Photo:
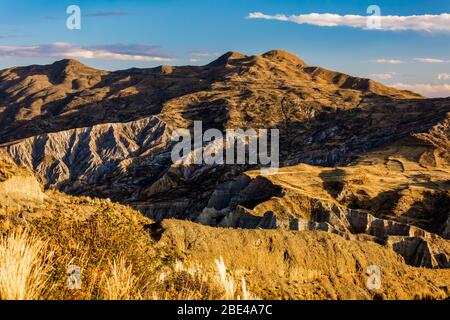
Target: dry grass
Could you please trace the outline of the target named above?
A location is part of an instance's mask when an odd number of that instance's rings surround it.
[[[133,273],[132,266],[128,265],[124,257],[121,257],[108,263],[109,269],[106,273],[103,274],[102,281],[102,298],[106,300],[123,300],[138,299],[142,297],[138,283],[138,278]]]
[[[53,251],[47,248],[47,243],[34,235],[24,231],[12,232],[0,240],[0,299],[5,300],[37,300],[43,298],[43,294],[49,285],[47,281],[51,268],[49,263],[53,255]]]
[[[222,257],[221,257],[217,260],[216,258],[215,262],[218,271],[220,284],[221,284],[225,292],[225,298],[226,300],[230,300],[234,298],[236,294],[235,289],[235,284],[234,279],[227,276],[227,271]]]
[[[245,279],[242,275],[241,280],[241,295],[238,294],[236,290],[235,280],[232,276],[228,274],[224,261],[222,257],[215,260],[215,264],[216,264],[219,275],[219,281],[225,293],[224,298],[226,300],[254,300],[258,298],[251,293],[247,288],[247,284]]]
[[[49,192],[49,197],[42,206],[19,210],[10,210],[5,213],[0,212],[0,234],[7,238],[17,230],[24,229],[29,234],[39,235],[41,242],[33,241],[23,242],[23,252],[38,251],[42,242],[46,244],[42,251],[54,253],[50,270],[46,270],[49,289],[43,291],[39,298],[62,300],[131,299],[148,298],[140,295],[142,291],[147,289],[147,284],[154,281],[155,269],[160,263],[156,256],[153,242],[144,228],[150,221],[128,207],[114,204],[109,201],[87,198],[77,198]],[[81,288],[72,290],[67,284],[69,266],[76,266],[80,268]],[[21,255],[6,248],[5,252],[18,259]]]
[[[381,265],[386,272],[383,283],[390,283],[384,294],[384,298],[448,298],[448,273],[444,270],[420,270],[420,274],[416,274],[414,269],[407,267],[389,250],[373,243],[360,243],[321,233],[295,233],[276,231],[250,230],[236,230],[207,227],[180,221],[168,221],[162,225],[165,230],[162,238],[157,242],[152,238],[148,226],[151,221],[129,208],[103,200],[71,197],[49,192],[44,206],[0,213],[0,299],[63,299],[86,300],[113,299],[166,299],[170,300],[225,299],[305,299],[372,298],[371,293],[364,289],[365,278],[361,274],[368,263]],[[79,266],[81,271],[81,288],[72,291],[67,285],[67,270],[70,265]],[[404,282],[404,277],[409,277],[415,281]]]
[[[322,241],[311,234],[270,233],[273,250],[270,254],[264,248],[264,243],[252,254],[239,250],[229,250],[230,240],[237,246],[247,246],[263,236],[263,231],[222,230],[178,222],[174,228],[183,235],[183,241],[191,241],[185,238],[191,227],[196,237],[201,236],[208,245],[193,248],[189,255],[181,256],[165,244],[161,247],[155,244],[139,220],[129,220],[128,213],[115,205],[100,202],[96,204],[98,211],[85,220],[75,221],[68,217],[41,218],[31,223],[22,224],[18,219],[7,220],[9,225],[0,242],[0,299],[104,299],[108,300],[127,299],[157,299],[180,300],[215,299],[245,300],[277,298],[325,298],[352,297],[350,290],[360,290],[357,297],[371,298],[353,278],[353,274],[364,282],[355,269],[354,257],[362,264],[366,256],[377,263],[388,260],[388,265],[382,265],[393,274],[406,272],[410,276],[415,275],[411,269],[405,269],[380,247],[366,243],[364,247],[372,247],[373,251],[364,251],[364,257],[360,248],[354,245],[351,249],[353,257],[341,258],[346,253],[338,251],[348,242],[338,237],[329,237],[321,233]],[[424,287],[424,281],[432,281],[431,271],[421,270],[421,278],[417,275],[408,292],[415,292],[414,298],[430,299],[448,297],[443,290]],[[67,288],[67,268],[70,264],[81,268],[81,287],[78,291]],[[384,281],[395,287],[405,284],[400,279],[390,277],[388,272]],[[321,252],[317,247],[312,255],[306,248],[323,243],[325,252]],[[167,230],[171,245],[177,246],[178,236]],[[407,292],[397,296],[387,291],[387,298],[408,298]],[[286,245],[290,248],[290,263],[284,261]],[[316,271],[317,261],[321,261],[324,267]],[[333,275],[335,271],[340,274],[340,279]]]
[[[245,279],[242,275],[241,280],[241,295],[238,294],[236,290],[236,280],[232,276],[228,274],[224,261],[222,257],[215,260],[215,264],[216,264],[219,276],[219,282],[225,293],[223,298],[226,300],[254,300],[258,298],[249,292],[247,288],[247,284]]]
[[[258,298],[249,292],[245,278],[241,276],[240,281],[236,281],[237,277],[234,273],[228,271],[225,265],[223,258],[219,257],[212,266],[196,264],[192,265],[186,264],[176,259],[171,269],[165,271],[159,274],[158,281],[160,286],[155,288],[156,290],[152,297],[158,299],[169,299],[183,300],[206,299],[235,300],[254,300]],[[156,292],[163,292],[162,296]]]
[[[45,207],[30,208],[30,212],[11,211],[4,215],[0,214],[0,229],[3,233],[1,274],[2,290],[1,299],[64,299],[85,300],[172,299],[244,299],[252,297],[247,288],[247,284],[239,274],[233,274],[227,270],[222,258],[217,259],[218,263],[194,264],[183,262],[174,256],[167,258],[155,244],[145,227],[152,222],[127,207],[114,204],[109,201],[87,198],[74,198],[54,192],[46,201]],[[80,271],[80,287],[75,289],[68,286],[69,266],[77,266]],[[16,275],[9,270],[17,270]],[[27,230],[22,232],[16,230]]]

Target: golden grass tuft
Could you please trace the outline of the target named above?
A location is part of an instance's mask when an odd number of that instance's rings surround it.
[[[258,299],[248,291],[246,281],[244,277],[241,277],[241,295],[238,294],[236,288],[236,281],[232,276],[228,274],[223,258],[220,255],[219,259],[215,259],[215,262],[217,269],[219,277],[219,282],[224,292],[224,300],[253,300]]]
[[[236,275],[228,271],[222,258],[215,259],[213,265],[201,265],[197,263],[193,265],[186,264],[179,260],[175,261],[171,269],[161,272],[156,279],[160,286],[155,288],[155,291],[152,296],[153,299],[167,299],[184,300],[207,299],[234,300],[253,300],[258,299],[248,290],[245,278],[241,275],[240,281],[236,281]]]
[[[4,237],[0,239],[0,300],[38,300],[43,298],[43,294],[47,286],[48,275],[51,270],[50,261],[53,255],[53,251],[47,249],[47,243],[35,235],[25,231],[14,231],[9,233]]]
[[[215,260],[215,262],[218,272],[219,278],[219,282],[223,288],[225,294],[224,298],[227,300],[233,300],[236,294],[234,279],[228,276],[227,273],[226,267],[225,265],[222,257],[219,257],[221,258]]]
[[[132,266],[127,263],[124,257],[120,257],[108,262],[109,270],[105,273],[103,275],[101,283],[102,298],[106,300],[124,300],[139,299],[142,297],[138,286],[138,279],[133,273]]]

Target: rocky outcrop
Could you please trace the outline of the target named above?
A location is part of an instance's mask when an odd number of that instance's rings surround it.
[[[450,247],[448,243],[438,239],[429,239],[427,240],[421,237],[390,237],[387,241],[387,245],[391,247],[397,253],[404,257],[406,263],[412,266],[434,268],[450,268]]]
[[[3,153],[0,153],[0,207],[21,207],[22,205],[33,204],[42,204],[45,198],[43,190],[40,184],[34,175],[30,172],[23,168],[16,167]]]
[[[112,175],[122,172],[129,172],[134,160],[138,157],[145,158],[146,165],[150,166],[154,163],[158,164],[158,160],[167,149],[170,141],[165,124],[155,117],[150,117],[128,123],[116,123],[96,125],[92,127],[75,129],[54,133],[49,133],[25,139],[6,146],[4,150],[15,162],[26,166],[45,179],[47,188],[57,188],[69,192],[85,188],[90,185],[99,185],[109,183]],[[135,178],[134,183],[138,183]]]

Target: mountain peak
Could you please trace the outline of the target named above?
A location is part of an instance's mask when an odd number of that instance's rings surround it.
[[[218,58],[209,64],[211,66],[219,66],[228,64],[229,61],[234,60],[238,60],[243,59],[247,57],[246,55],[239,52],[231,51],[229,51]]]
[[[270,60],[274,62],[285,62],[298,65],[305,67],[308,65],[297,56],[289,51],[283,50],[271,50],[261,55],[260,57]],[[233,51],[229,51],[218,58],[209,64],[209,66],[223,66],[227,64],[231,61],[242,60],[240,59],[248,58],[248,56],[239,52]]]
[[[297,56],[294,54],[288,51],[284,50],[272,50],[263,54],[262,57],[267,59],[274,60],[287,60],[297,64],[299,64],[303,66],[307,66],[307,64]]]
[[[56,61],[52,64],[52,65],[56,67],[61,67],[65,68],[70,67],[85,67],[87,66],[77,60],[66,58],[68,59],[64,59]]]

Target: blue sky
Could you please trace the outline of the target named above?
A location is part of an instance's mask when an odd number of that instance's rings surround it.
[[[259,54],[272,49],[283,49],[291,51],[311,65],[318,65],[354,75],[373,78],[384,83],[421,92],[429,96],[450,96],[450,18],[441,14],[450,13],[450,0],[399,0],[395,1],[377,0],[294,0],[277,1],[259,0],[133,0],[71,1],[57,0],[0,0],[0,68],[36,63],[43,64],[70,56],[94,67],[111,70],[133,67],[151,67],[162,64],[204,64],[214,59],[217,55],[231,50],[249,54]],[[347,14],[366,18],[368,5],[378,5],[382,16],[400,16],[382,20],[381,30],[369,30],[358,25],[357,18],[341,18]],[[81,10],[81,30],[69,30],[66,26],[67,15],[66,10],[69,5],[78,5]],[[327,14],[337,14],[340,22],[333,26],[320,26],[331,19]],[[416,18],[406,27],[405,17],[429,14],[428,18]],[[250,13],[262,13],[265,18],[247,19]],[[310,19],[312,13],[318,13],[318,22]],[[276,18],[276,14],[284,15],[282,19]]]

